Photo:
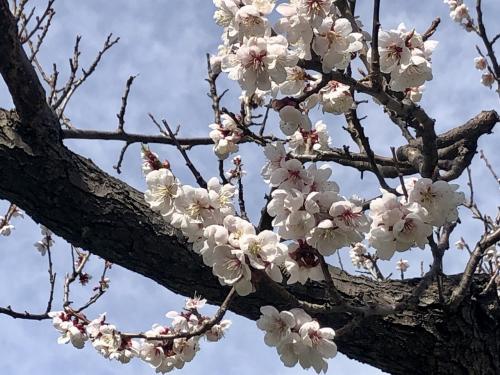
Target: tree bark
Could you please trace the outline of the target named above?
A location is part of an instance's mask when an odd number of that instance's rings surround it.
[[[177,293],[189,296],[196,291],[215,304],[222,304],[226,291],[176,230],[167,225],[161,217],[151,211],[144,201],[141,193],[102,171],[90,161],[70,151],[59,141],[51,141],[35,134],[44,134],[44,126],[32,126],[28,137],[21,134],[25,126],[14,111],[0,110],[0,197],[16,204],[36,221],[42,223],[69,242],[130,270],[141,274]],[[336,339],[340,352],[393,374],[500,374],[500,312],[498,299],[494,291],[484,296],[478,296],[487,280],[477,275],[471,289],[471,298],[467,298],[456,312],[448,312],[439,301],[437,287],[431,286],[421,298],[418,304],[394,315],[368,317]],[[317,304],[326,301],[324,285],[316,283],[303,287],[288,287],[288,292],[281,286],[274,287],[264,279],[256,280],[257,292],[245,298],[236,298],[230,309],[236,313],[254,320],[259,317],[259,306],[270,304],[282,309],[297,307],[295,297]],[[337,269],[332,269],[335,284],[344,297],[354,304],[379,303],[394,305],[411,292],[418,280],[376,282],[366,278],[351,276]],[[324,312],[315,316],[322,324],[337,329],[349,322],[350,314]],[[450,291],[458,282],[459,276],[444,277],[443,290]]]

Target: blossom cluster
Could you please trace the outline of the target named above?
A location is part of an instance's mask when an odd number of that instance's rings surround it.
[[[444,0],[443,2],[449,6],[450,12],[450,18],[454,21],[458,23],[462,26],[469,32],[473,30],[473,22],[469,12],[469,9],[466,4],[464,4],[463,0]]]
[[[432,233],[434,227],[438,227],[458,219],[458,206],[464,203],[465,197],[463,193],[457,191],[458,185],[448,183],[444,181],[435,181],[425,178],[412,178],[404,181],[408,197],[398,197],[393,194],[382,190],[382,197],[375,199],[370,203],[371,229],[367,239],[370,245],[377,249],[377,254],[380,259],[390,259],[396,251],[405,251],[414,246],[422,248],[428,243],[428,238]],[[398,191],[403,191],[402,187],[398,187]]]
[[[284,270],[288,284],[299,282],[303,284],[310,280],[324,280],[319,257],[331,255],[341,248],[354,245],[351,256],[355,265],[371,270],[373,266],[361,242],[366,239],[377,252],[377,259],[390,260],[396,252],[405,251],[413,247],[424,248],[434,228],[459,219],[457,207],[464,202],[464,194],[456,192],[458,185],[422,178],[413,178],[405,180],[405,190],[408,196],[404,197],[402,187],[398,187],[399,196],[383,190],[381,197],[372,200],[367,211],[362,200],[358,197],[347,198],[340,195],[339,186],[329,179],[333,171],[326,165],[318,167],[313,163],[307,167],[297,159],[290,158],[283,143],[278,142],[265,145],[264,152],[268,160],[261,172],[263,178],[273,189],[267,209],[277,233],[266,229],[258,233],[250,222],[238,216],[232,202],[237,190],[232,184],[221,185],[217,178],[209,179],[206,189],[181,184],[169,169],[163,168],[151,171],[145,176],[148,187],[144,197],[153,210],[158,212],[173,226],[180,229],[193,245],[193,249],[202,256],[205,264],[210,266],[222,285],[234,286],[240,296],[253,292],[252,273],[256,269],[265,272],[273,281],[282,282]]]
[[[419,101],[419,95],[411,97],[421,91],[421,86],[427,81],[432,80],[432,75],[431,56],[438,43],[432,40],[423,40],[422,35],[413,30],[408,30],[404,24],[400,24],[397,29],[386,31],[380,30],[379,35],[378,48],[380,59],[380,72],[390,74],[389,88],[394,91],[409,93],[409,98],[415,101]],[[368,52],[368,56],[371,60],[372,53],[371,48]]]
[[[477,70],[482,71],[481,82],[485,87],[491,88],[495,81],[496,81],[495,77],[492,73],[488,68],[488,64],[486,58],[482,57],[484,56],[479,56],[474,59],[474,65]]]
[[[337,349],[336,345],[333,341],[335,334],[334,330],[330,328],[321,328],[318,322],[312,319],[304,310],[297,308],[286,311],[278,311],[274,306],[264,306],[260,309],[261,315],[257,323],[257,327],[266,332],[264,338],[265,343],[270,346],[276,348],[282,362],[288,367],[292,367],[299,363],[303,368],[307,369],[312,367],[319,374],[322,370],[325,374],[329,366],[326,359],[332,358],[337,354]]]
[[[312,1],[308,0],[292,0],[276,5],[276,0],[213,0],[216,7],[214,21],[223,28],[222,43],[219,47],[217,56],[211,58],[212,72],[225,72],[231,80],[237,81],[244,92],[241,97],[243,108],[251,109],[252,105],[261,106],[266,96],[276,97],[283,95],[285,105],[279,106],[281,131],[288,137],[295,152],[308,154],[329,149],[329,138],[326,124],[319,122],[313,127],[308,115],[309,111],[318,105],[325,113],[344,114],[356,106],[350,86],[332,80],[325,84],[322,79],[333,70],[344,71],[353,59],[361,55],[370,59],[371,51],[366,47],[371,35],[362,31],[361,23],[342,18],[333,0]],[[424,39],[414,30],[409,30],[402,24],[395,30],[379,31],[379,47],[381,71],[390,77],[388,84],[391,90],[404,93],[407,99],[416,102],[420,100],[425,82],[432,79],[431,55],[438,42]],[[238,151],[238,143],[243,139],[243,129],[251,120],[249,109],[243,118],[232,118],[224,113],[219,124],[211,124],[210,136],[214,142],[214,152],[221,159],[226,159],[230,154]],[[304,61],[319,61],[318,73],[304,68]],[[278,19],[273,26],[269,20],[273,10],[277,13]],[[286,103],[287,98],[298,98],[305,95],[300,101]],[[311,91],[321,83],[321,87],[315,91]]]
[[[12,223],[12,219],[15,218],[20,217],[24,217],[23,213],[17,206],[13,205],[11,205],[8,210],[5,216],[0,216],[0,236],[9,236],[15,228],[15,227]]]
[[[34,244],[35,248],[39,251],[42,256],[44,256],[49,249],[54,245],[53,234],[49,229],[42,225],[40,225],[41,232],[42,236],[42,239],[38,241]]]
[[[159,373],[165,373],[177,368],[182,368],[186,362],[190,362],[199,349],[199,341],[203,336],[208,341],[215,342],[220,340],[232,323],[228,320],[223,320],[219,323],[214,325],[201,334],[196,335],[209,318],[200,314],[198,310],[205,305],[206,299],[195,298],[186,300],[184,311],[180,313],[172,311],[165,315],[172,320],[171,326],[153,325],[152,329],[142,334],[122,334],[114,325],[106,323],[106,314],[103,314],[90,322],[82,313],[77,313],[71,310],[50,312],[49,315],[52,319],[53,326],[61,335],[58,339],[58,343],[63,344],[71,343],[74,347],[80,349],[84,347],[86,342],[90,341],[93,347],[105,358],[127,363],[133,358],[138,358],[147,363]]]

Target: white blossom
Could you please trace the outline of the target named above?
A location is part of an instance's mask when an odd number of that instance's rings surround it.
[[[55,312],[50,312],[49,315],[52,319],[53,326],[58,330],[61,334],[57,341],[60,344],[66,344],[70,342],[74,347],[79,349],[83,348],[88,338],[85,329],[85,324],[75,317],[73,318],[64,312],[62,311],[57,311]]]
[[[305,169],[300,161],[296,159],[291,159],[284,162],[281,167],[276,169],[272,174],[270,180],[271,185],[283,189],[296,189],[302,192],[307,192],[308,186],[312,183],[312,179],[307,170]]]
[[[386,260],[391,258],[395,251],[404,251],[415,245],[423,249],[428,242],[427,237],[432,234],[432,226],[429,222],[428,215],[426,209],[416,202],[408,205],[403,205],[394,194],[383,191],[382,197],[378,198],[371,202],[370,207],[370,214],[373,220],[368,238],[370,245],[377,249],[377,254],[381,259]]]
[[[407,260],[400,259],[396,264],[396,269],[399,270],[404,273],[404,272],[408,271],[407,270],[410,266],[409,261]]]
[[[7,236],[9,236],[14,228],[14,226],[7,223],[0,227],[0,235]],[[3,219],[3,217],[0,217],[0,223]]]
[[[481,70],[485,70],[487,67],[487,62],[485,58],[481,56],[474,58],[474,65],[476,69]]]
[[[488,72],[486,72],[482,74],[481,79],[481,83],[485,86],[489,88],[491,88],[495,81],[495,77],[492,73]]]
[[[268,161],[266,163],[262,169],[261,174],[265,182],[269,183],[270,178],[272,174],[276,169],[280,168],[285,161],[287,155],[286,151],[282,142],[277,142],[273,143],[268,143],[264,148],[264,153]]]
[[[227,72],[230,79],[237,80],[243,89],[247,91],[247,95],[253,93],[257,88],[261,90],[267,91],[271,89],[271,81],[277,84],[284,82],[287,76],[285,68],[295,66],[299,57],[287,50],[288,44],[286,40],[283,36],[278,36],[266,38],[258,37],[251,37],[244,40],[242,44],[235,53],[231,53],[225,56],[222,60],[222,71]]]
[[[324,280],[324,275],[321,268],[318,257],[312,247],[307,245],[302,240],[297,243],[290,243],[288,250],[288,257],[285,266],[289,275],[287,282],[287,284],[293,284],[298,282],[304,284],[309,280],[316,281],[320,281]]]
[[[405,183],[408,194],[408,202],[412,203],[416,202],[425,208],[428,214],[430,224],[438,227],[450,222],[458,220],[458,212],[457,207],[465,202],[465,197],[463,192],[456,192],[460,185],[453,184],[440,180],[434,182],[430,179],[426,178],[419,179],[407,179]],[[402,191],[401,186],[397,190]]]
[[[322,121],[318,121],[314,126],[314,128],[310,131],[297,130],[289,139],[289,147],[297,154],[312,154],[316,151],[325,151],[329,149],[331,139],[328,133],[326,124]]]
[[[351,23],[346,18],[338,18],[328,17],[323,19],[322,23],[315,31],[315,38],[312,46],[314,51],[322,58],[322,69],[325,74],[334,68],[341,69],[345,69],[350,62],[352,53],[359,51],[363,48],[362,38],[362,34],[358,33],[353,33]]]
[[[153,170],[147,174],[146,181],[148,188],[145,192],[145,200],[150,206],[152,210],[158,212],[162,215],[168,217],[171,215],[174,209],[174,200],[178,195],[180,188],[180,184],[179,182],[169,169],[161,168],[163,169]]]
[[[327,85],[320,90],[319,95],[320,104],[321,104],[323,112],[326,112],[336,114],[340,114],[345,113],[354,108],[355,105],[349,86],[340,83],[336,81],[330,81]]]
[[[290,136],[294,134],[297,130],[310,131],[312,126],[311,120],[309,118],[307,114],[303,113],[295,107],[291,106],[285,106],[279,111],[280,121],[280,128],[284,134]]]
[[[266,345],[274,347],[284,340],[291,332],[291,329],[295,327],[296,322],[293,314],[288,311],[279,312],[274,306],[262,306],[260,310],[262,314],[256,323],[258,328],[266,332],[264,339]]]

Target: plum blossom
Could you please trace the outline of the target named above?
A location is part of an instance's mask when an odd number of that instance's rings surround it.
[[[295,327],[296,324],[294,316],[291,312],[285,311],[279,312],[274,306],[262,306],[260,310],[262,314],[256,323],[258,328],[266,332],[264,339],[266,345],[273,347],[277,346],[282,340],[291,333],[291,329]]]
[[[405,65],[409,63],[411,58],[411,52],[406,43],[405,35],[398,30],[388,30],[390,31],[379,30],[379,45],[380,67],[380,71],[383,73],[391,73],[396,70],[397,70],[400,65]],[[371,57],[371,49],[368,53],[369,57]]]
[[[349,253],[351,260],[352,263],[355,267],[360,268],[364,266],[366,258],[367,259],[364,254],[367,254],[367,250],[365,246],[361,243],[357,243],[353,245],[352,246]]]
[[[394,91],[405,92],[407,89],[422,86],[424,82],[432,79],[431,55],[437,45],[436,41],[428,40],[424,41],[421,35],[413,30],[407,30],[405,24],[400,24],[397,29],[388,31],[380,30],[379,35],[380,71],[391,75],[390,76],[389,88]],[[368,50],[368,57],[371,61],[371,50]]]
[[[285,81],[279,85],[280,92],[284,95],[295,96],[302,94],[304,90],[309,86],[311,81],[317,81],[321,78],[318,75],[314,76],[310,76],[305,70],[297,66],[285,68],[287,73],[287,77]]]
[[[280,128],[284,134],[290,136],[294,134],[297,130],[310,131],[312,126],[311,121],[307,115],[296,108],[292,106],[285,106],[279,111],[280,121]]]
[[[151,171],[156,170],[163,168],[169,169],[170,166],[168,161],[161,162],[157,154],[151,151],[146,145],[142,145],[141,148],[142,170],[143,173],[146,177]]]
[[[289,276],[286,284],[293,284],[298,282],[304,284],[309,280],[316,281],[320,281],[324,280],[324,275],[321,268],[319,259],[314,248],[305,243],[301,239],[297,243],[290,243],[288,250],[288,257],[285,266]]]
[[[324,73],[330,72],[333,68],[344,69],[347,67],[351,60],[352,53],[359,51],[363,48],[362,38],[362,34],[353,32],[351,23],[346,18],[338,18],[328,17],[323,19],[322,23],[315,31],[315,37],[312,46],[313,50],[322,58],[322,69]]]
[[[321,328],[318,322],[314,321],[310,316],[301,309],[292,309],[289,311],[279,311],[275,308],[271,306],[263,306],[261,309],[261,316],[257,323],[258,328],[266,332],[265,337],[265,342],[270,346],[275,346],[280,357],[285,366],[291,367],[298,363],[305,369],[313,367],[317,373],[323,372],[327,371],[328,365],[325,359],[331,358],[335,356],[337,351],[336,346],[333,340],[335,333],[331,328]]]
[[[485,86],[489,88],[491,88],[493,84],[494,84],[496,80],[494,75],[492,73],[488,72],[484,73],[483,73],[481,77],[481,83]]]
[[[222,160],[226,159],[230,154],[238,151],[238,146],[237,144],[241,139],[243,135],[243,131],[238,126],[238,125],[232,117],[225,113],[221,115],[221,124],[212,124],[208,126],[212,129],[209,134],[209,135],[214,143],[214,151],[218,158]]]
[[[407,260],[400,259],[396,264],[396,269],[401,271],[403,273],[407,271],[410,266],[409,261]]]
[[[229,27],[234,20],[234,18],[238,9],[239,0],[213,0],[214,4],[217,8],[214,14],[214,19],[216,23],[220,26],[225,27]]]
[[[433,182],[430,178],[422,178],[418,179],[407,179],[405,183],[408,194],[408,203],[418,203],[427,210],[429,223],[438,227],[450,222],[458,220],[458,212],[457,207],[465,202],[465,197],[463,192],[455,192],[459,187],[458,185],[449,183],[441,180]],[[401,187],[397,189],[402,191]]]
[[[316,27],[320,25],[323,19],[327,17],[334,9],[334,4],[335,0],[291,0],[290,5],[294,7],[299,14],[306,18],[309,23],[314,27]]]
[[[40,225],[41,232],[42,236],[42,239],[38,241],[34,244],[35,248],[39,251],[42,256],[44,256],[49,249],[54,245],[53,234],[48,228],[42,225]]]
[[[331,139],[328,133],[327,127],[325,123],[320,120],[315,124],[313,129],[308,132],[301,129],[297,130],[290,138],[289,144],[291,149],[297,154],[312,154],[316,151],[325,151],[329,149]]]
[[[14,225],[13,225],[6,223],[0,227],[0,235],[7,236],[9,236],[14,228]],[[0,221],[1,223],[4,219],[4,218],[0,216]]]
[[[455,242],[454,246],[455,244],[456,249],[461,250],[465,249],[467,245],[466,244],[465,242],[462,238],[456,242]]]
[[[286,40],[283,36],[278,36],[266,38],[258,37],[251,37],[244,40],[242,44],[235,53],[230,53],[223,58],[221,63],[222,71],[227,72],[230,79],[238,81],[247,94],[252,94],[257,89],[267,91],[271,89],[271,81],[277,84],[283,83],[286,79],[287,75],[285,68],[295,66],[299,57],[288,50],[288,44]]]
[[[433,79],[432,71],[430,62],[423,57],[415,53],[412,56],[409,63],[405,65],[401,65],[400,69],[398,69],[392,72],[391,77],[390,88],[395,91],[404,92],[407,88],[421,86],[424,82]]]
[[[304,323],[300,328],[299,331],[303,342],[308,349],[309,354],[301,359],[305,362],[306,358],[308,359],[311,365],[319,374],[322,369],[325,373],[328,367],[327,363],[324,359],[332,358],[336,356],[337,352],[337,348],[333,340],[335,333],[333,329],[329,328],[321,328],[317,321],[312,321]]]
[[[404,251],[415,245],[423,249],[428,242],[427,237],[432,234],[432,226],[429,222],[429,218],[426,209],[416,202],[404,205],[398,199],[394,194],[383,191],[382,197],[378,198],[371,202],[370,207],[370,213],[372,220],[371,230],[368,235],[368,240],[371,246],[377,249],[377,254],[380,259],[386,260],[391,258],[395,251]]]
[[[251,234],[243,235],[240,239],[240,247],[248,258],[252,267],[256,269],[267,269],[269,264],[275,262],[277,258],[281,256],[286,250],[282,249],[285,245],[279,243],[279,236],[275,233],[268,230],[264,230],[257,235]]]
[[[187,310],[196,310],[200,309],[204,307],[207,301],[206,299],[202,298],[199,296],[195,296],[194,298],[190,298],[186,299],[185,308]]]
[[[88,339],[87,334],[85,330],[85,324],[75,316],[73,317],[69,315],[62,311],[58,311],[54,312],[49,312],[49,316],[51,317],[54,328],[62,334],[57,341],[60,344],[64,344],[71,343],[75,348],[82,349]]]
[[[172,173],[169,169],[162,168],[160,169],[149,172],[146,177],[146,181],[148,188],[145,192],[145,200],[150,206],[152,210],[158,212],[165,217],[169,217],[172,213],[174,209],[174,199],[177,197],[180,190],[180,184],[176,177]]]
[[[234,20],[234,28],[239,34],[239,38],[242,39],[245,37],[262,37],[270,34],[270,30],[269,23],[266,17],[263,17],[263,13],[255,5],[251,4],[249,5],[245,5],[238,9],[236,12]]]
[[[485,58],[481,56],[474,58],[474,65],[477,70],[485,70],[487,67],[487,62]]]
[[[287,190],[292,189],[296,189],[302,192],[306,192],[308,190],[308,186],[312,183],[312,178],[299,160],[295,159],[291,159],[284,162],[281,167],[276,169],[271,175],[270,182],[272,186]]]
[[[261,174],[265,182],[269,183],[270,178],[273,172],[277,169],[281,167],[283,162],[286,160],[287,153],[282,142],[278,142],[274,143],[268,143],[264,148],[264,153],[267,159],[267,161],[261,171]]]
[[[421,101],[424,89],[425,89],[425,85],[420,85],[422,86],[414,87],[410,87],[405,89],[405,99],[407,99],[414,103],[417,103]]]
[[[319,95],[319,100],[322,107],[323,112],[326,112],[336,114],[340,114],[345,113],[354,108],[354,100],[350,91],[349,86],[340,83],[336,81],[330,81],[327,85],[320,90]]]
[[[226,330],[233,324],[230,320],[225,319],[220,322],[220,323],[215,325],[208,331],[205,334],[207,341],[214,342],[216,342],[223,338]]]
[[[214,249],[213,272],[219,279],[219,281],[225,285],[234,285],[236,290],[239,295],[244,296],[254,291],[251,281],[251,273],[249,265],[246,263],[245,254],[242,250],[233,248],[227,245],[219,245]]]
[[[307,15],[300,12],[294,4],[297,1],[292,0],[291,4],[282,3],[278,5],[276,9],[278,13],[282,15],[283,17],[279,19],[275,27],[276,30],[281,33],[286,35],[287,39],[292,50],[297,54],[299,58],[309,60],[311,59],[311,55],[310,46],[313,39],[313,30],[311,25],[307,18]]]

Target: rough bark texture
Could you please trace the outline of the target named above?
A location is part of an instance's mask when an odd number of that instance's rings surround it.
[[[18,205],[37,221],[42,223],[73,244],[88,250],[112,262],[139,273],[178,293],[189,296],[196,290],[214,303],[222,303],[226,292],[184,240],[144,203],[142,194],[124,183],[103,172],[89,160],[73,153],[60,142],[49,142],[37,136],[23,137],[18,130],[24,128],[16,113],[0,110],[0,198],[8,199]],[[431,287],[421,299],[419,304],[397,314],[386,317],[374,316],[364,319],[356,328],[337,338],[340,351],[352,358],[368,363],[392,374],[500,374],[500,313],[496,293],[479,298],[468,298],[456,313],[447,313],[439,302],[436,288]],[[354,277],[333,269],[335,284],[342,294],[354,303],[372,302],[395,304],[417,284],[419,280],[375,282],[363,277]],[[237,298],[231,308],[234,312],[251,319],[258,318],[260,305],[271,304],[284,309],[295,307],[294,300],[279,287],[273,288],[263,279],[258,282],[256,293],[244,298]],[[307,287],[296,287],[289,289],[294,295],[304,300],[319,303],[325,299],[323,285],[315,284]],[[349,321],[348,313],[324,313],[317,316],[323,325],[339,328]],[[444,290],[448,290],[458,282],[459,277],[449,277],[444,280]],[[477,278],[471,290],[479,291],[485,280]],[[32,134],[45,127],[41,126],[32,130]]]

